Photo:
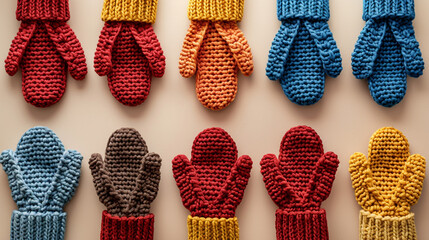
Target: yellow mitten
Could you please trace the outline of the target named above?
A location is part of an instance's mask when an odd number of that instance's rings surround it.
[[[410,155],[409,150],[409,144],[406,138],[399,130],[389,127],[378,129],[371,137],[368,150],[368,159],[361,153],[356,153],[351,156],[349,170],[356,197],[357,202],[363,209],[360,213],[360,239],[363,240],[412,240],[417,239],[414,221],[414,214],[410,212],[410,207],[417,203],[421,193],[425,176],[425,168],[426,162],[424,157],[418,154]]]

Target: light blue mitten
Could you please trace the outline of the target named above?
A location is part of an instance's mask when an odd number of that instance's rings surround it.
[[[3,151],[0,157],[0,162],[8,176],[9,184],[12,192],[12,196],[18,207],[12,214],[10,240],[60,240],[64,239],[66,220],[66,214],[63,210],[64,205],[70,200],[74,193],[79,181],[81,164],[82,158],[81,154],[73,150],[65,150],[63,145],[54,132],[45,127],[35,127],[28,130],[22,137],[17,146],[16,151],[9,150]]]
[[[419,44],[416,39],[412,21],[415,17],[414,6],[414,0],[364,0],[364,10],[363,19],[367,22],[359,37],[352,55],[352,60],[353,74],[359,79],[367,79],[370,92],[374,100],[379,104],[386,107],[392,107],[401,101],[405,95],[407,87],[407,75],[414,77],[418,77],[423,74],[424,64],[421,52],[419,48]]]
[[[329,0],[277,0],[277,11],[278,19],[282,22],[281,27],[273,41],[266,70],[266,74],[270,80],[279,80],[286,96],[293,102],[300,105],[310,105],[319,101],[324,94],[325,76],[337,77],[342,71],[340,52],[327,23],[330,15],[329,10]]]

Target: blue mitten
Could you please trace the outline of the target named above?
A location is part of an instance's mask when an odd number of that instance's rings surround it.
[[[381,105],[387,107],[392,107],[401,101],[406,93],[407,85],[407,75],[414,77],[418,77],[423,74],[424,64],[419,45],[415,37],[415,33],[412,25],[412,21],[415,17],[414,6],[414,0],[364,0],[364,10],[363,19],[367,22],[359,37],[352,55],[352,60],[353,74],[359,79],[367,79],[371,95],[376,102]]]
[[[324,92],[325,76],[337,77],[342,70],[340,53],[327,22],[329,19],[329,0],[277,0],[277,9],[278,19],[282,22],[281,27],[273,41],[266,70],[266,74],[270,80],[279,80],[286,96],[293,102],[300,105],[310,105],[319,101],[322,97]]]
[[[66,215],[63,211],[63,207],[73,196],[79,180],[82,157],[81,154],[73,150],[65,150],[63,145],[54,132],[47,128],[43,127],[35,127],[27,131],[22,137],[18,144],[15,152],[11,150],[3,151],[0,157],[0,162],[8,176],[9,184],[12,192],[12,196],[18,207],[12,214],[10,240],[60,240],[64,239]]]

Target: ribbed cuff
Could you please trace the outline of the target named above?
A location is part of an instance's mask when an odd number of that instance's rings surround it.
[[[364,0],[363,15],[363,19],[366,21],[370,19],[393,18],[399,18],[414,19],[415,15],[414,6],[414,0]]]
[[[42,239],[51,240],[59,240],[64,239],[64,236],[66,224],[66,212],[46,212],[42,213],[36,212],[22,212],[15,210],[12,215],[11,222],[11,227],[10,240],[38,240]]]
[[[241,21],[243,14],[244,4],[244,0],[221,0],[217,1],[209,0],[189,0],[188,11],[188,18],[191,20],[197,20],[220,21]]]
[[[27,20],[44,20],[61,21],[65,21],[69,20],[70,16],[68,0],[18,0],[18,3],[16,13],[16,17],[18,21]]]
[[[276,227],[277,239],[300,240],[304,239],[309,240],[328,240],[329,238],[328,230],[327,226],[326,213],[324,209],[303,211],[294,211],[278,209],[276,212]]]
[[[329,4],[329,0],[277,0],[277,12],[279,20],[295,19],[318,20],[329,20],[330,15]]]
[[[239,240],[239,231],[238,222],[236,217],[232,218],[205,218],[188,216],[187,224],[188,226],[188,240]]]
[[[123,217],[113,216],[106,212],[108,211],[103,211],[102,216],[102,222],[101,229],[100,240],[133,240],[137,239],[144,240],[153,240],[154,222],[154,215],[150,214],[140,217]]]
[[[101,17],[103,21],[129,21],[138,22],[155,23],[156,15],[158,0],[141,0],[137,1],[121,0],[104,0],[104,3]]]
[[[411,213],[403,217],[384,217],[367,212],[368,211],[360,210],[360,240],[398,240],[396,239],[405,240],[416,240],[417,238],[416,229],[414,219],[414,215],[415,214]]]

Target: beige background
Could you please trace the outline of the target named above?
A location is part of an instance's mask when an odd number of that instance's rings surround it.
[[[291,127],[301,124],[312,126],[320,135],[326,149],[338,153],[341,162],[330,198],[322,206],[327,210],[329,229],[331,239],[358,239],[358,215],[360,207],[356,203],[348,172],[348,159],[353,152],[358,151],[366,153],[369,139],[375,130],[384,126],[393,126],[401,130],[409,139],[412,153],[419,153],[429,158],[428,133],[429,74],[418,79],[409,79],[407,95],[401,103],[390,109],[379,106],[370,97],[366,81],[355,80],[351,70],[350,58],[356,40],[363,26],[361,0],[331,0],[331,18],[329,23],[342,55],[344,70],[338,79],[327,79],[325,95],[318,104],[307,107],[296,106],[287,99],[278,82],[269,81],[265,73],[268,52],[273,38],[280,26],[276,16],[276,0],[246,0],[244,18],[239,26],[245,34],[253,51],[255,70],[251,77],[239,76],[239,89],[235,102],[223,111],[215,112],[206,109],[198,102],[195,92],[195,79],[183,79],[178,72],[178,58],[189,23],[186,12],[188,0],[160,0],[155,28],[167,59],[167,71],[162,79],[154,79],[150,96],[144,104],[134,108],[123,106],[110,95],[105,77],[100,77],[93,71],[93,57],[103,22],[99,19],[103,0],[70,0],[71,18],[69,22],[85,49],[89,73],[84,81],[78,82],[69,77],[66,94],[58,104],[46,109],[40,109],[26,103],[22,95],[20,73],[10,78],[4,70],[0,69],[0,150],[14,148],[21,136],[27,129],[36,125],[44,125],[54,130],[67,148],[79,150],[84,156],[80,185],[75,196],[65,209],[68,213],[66,239],[93,240],[99,238],[101,214],[104,207],[99,201],[92,184],[92,180],[88,167],[88,157],[94,152],[104,153],[108,138],[113,131],[124,126],[134,127],[140,131],[150,150],[158,153],[163,157],[162,176],[159,194],[152,206],[152,211],[155,215],[155,240],[187,239],[186,219],[188,212],[183,206],[171,170],[171,161],[175,155],[183,153],[189,156],[193,139],[203,129],[214,126],[221,127],[228,131],[237,143],[239,154],[249,154],[254,161],[254,167],[243,201],[237,210],[242,240],[275,239],[274,214],[276,207],[267,194],[260,173],[259,161],[265,153],[278,153],[279,145],[283,135]],[[19,23],[15,18],[16,0],[0,0],[0,59],[5,59],[11,42],[18,30]],[[429,1],[415,0],[416,8],[415,30],[424,56],[429,64]],[[10,214],[16,207],[10,195],[6,174],[0,170],[0,239],[9,239]],[[417,229],[420,239],[429,239],[429,186],[425,186],[420,201],[415,207]]]

